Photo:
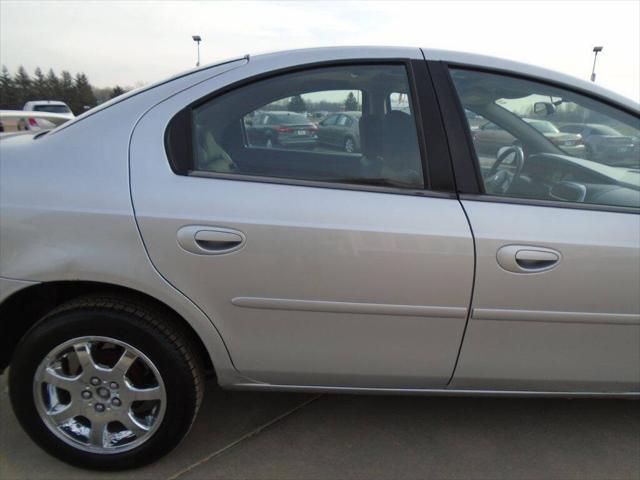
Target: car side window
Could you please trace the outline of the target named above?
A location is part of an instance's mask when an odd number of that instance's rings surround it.
[[[324,126],[330,126],[335,125],[336,122],[338,118],[338,115],[330,115],[326,117],[319,123],[319,125]]]
[[[387,105],[390,94],[401,96],[407,107],[413,101],[406,68],[401,64],[324,67],[280,75],[243,86],[195,106],[191,111],[192,171],[313,181],[419,189],[424,187],[424,178],[415,119],[410,110],[388,110]]]
[[[349,126],[350,120],[346,115],[341,115],[336,123],[339,126]]]
[[[405,93],[401,92],[391,92],[388,97],[388,105],[387,107],[388,111],[397,110],[409,114],[411,113],[411,107],[410,103],[409,98]]]
[[[485,192],[491,195],[528,199],[640,208],[640,118],[632,113],[570,90],[512,76],[462,69],[451,69],[451,75],[465,113],[479,165]]]

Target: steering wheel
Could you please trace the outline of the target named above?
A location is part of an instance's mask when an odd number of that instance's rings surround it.
[[[517,145],[504,147],[499,150],[496,160],[489,171],[485,180],[485,188],[488,193],[502,194],[506,194],[515,179],[521,174],[524,164],[524,153],[521,147]],[[512,156],[513,156],[509,163],[504,162]]]

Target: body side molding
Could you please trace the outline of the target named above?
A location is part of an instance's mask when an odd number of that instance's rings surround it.
[[[271,298],[249,297],[236,297],[231,300],[232,305],[247,308],[304,311],[363,314],[437,317],[446,318],[466,318],[467,309],[463,307],[430,306],[365,303],[309,300]]]
[[[479,320],[518,321],[541,322],[577,323],[596,324],[610,324],[633,325],[640,325],[640,314],[597,313],[587,312],[540,311],[534,310],[489,309],[484,309],[474,308],[472,314],[472,320]]]

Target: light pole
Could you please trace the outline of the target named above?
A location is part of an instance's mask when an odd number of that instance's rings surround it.
[[[200,51],[199,47],[201,40],[202,40],[200,35],[193,35],[192,38],[196,43],[197,45],[197,60],[196,67],[200,66]]]
[[[603,50],[603,46],[594,46],[593,48],[594,56],[594,60],[592,69],[591,80],[593,82],[595,82],[596,76],[595,69],[597,57],[598,53],[602,51]]]

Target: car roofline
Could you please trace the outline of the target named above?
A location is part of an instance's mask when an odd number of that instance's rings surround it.
[[[607,100],[632,111],[640,115],[640,103],[615,92],[588,81],[552,70],[525,63],[489,56],[471,53],[446,50],[428,49],[421,49],[427,61],[438,61],[459,66],[481,68],[501,71],[514,74],[527,76],[547,82],[555,83],[579,90]]]
[[[305,63],[311,63],[315,61],[314,57],[325,58],[329,53],[336,52],[341,59],[345,53],[354,59],[376,58],[390,58],[415,57],[413,51],[419,50],[426,61],[440,61],[452,64],[496,70],[533,77],[548,82],[557,83],[583,91],[610,101],[640,114],[640,103],[613,91],[602,87],[594,83],[569,75],[545,68],[517,61],[491,56],[460,51],[423,48],[408,46],[371,46],[338,46],[295,49],[262,53],[254,55],[245,55],[246,59],[254,58],[262,60],[271,57],[275,58],[281,56],[298,55],[306,59]],[[199,67],[210,68],[211,66]]]

